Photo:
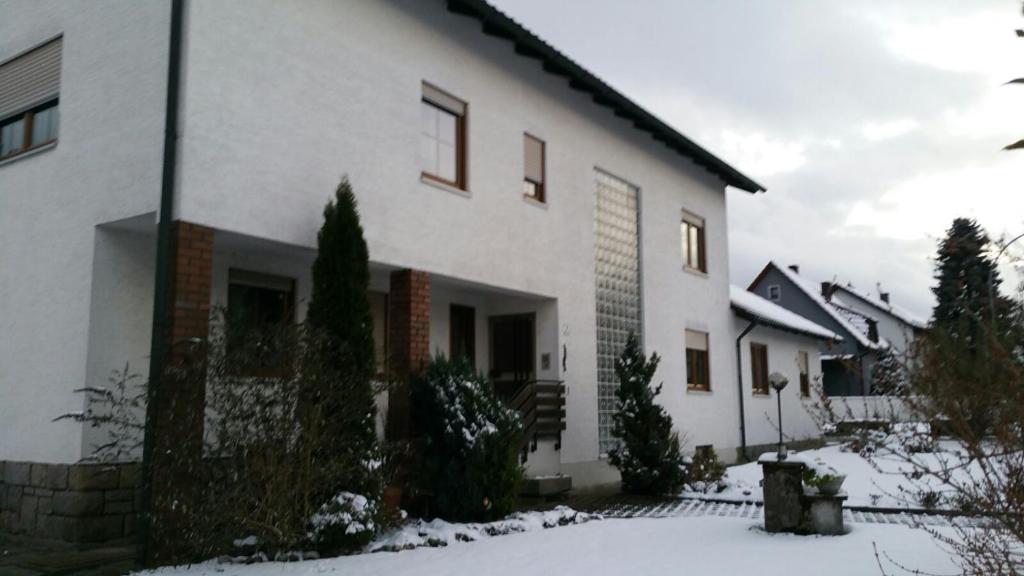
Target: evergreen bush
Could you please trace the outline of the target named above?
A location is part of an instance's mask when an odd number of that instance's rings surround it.
[[[641,350],[636,336],[630,333],[624,350],[615,362],[615,371],[619,384],[616,394],[619,402],[618,410],[613,417],[613,435],[621,441],[620,445],[609,452],[609,462],[621,472],[623,489],[626,493],[653,495],[675,494],[685,482],[685,462],[680,450],[679,436],[673,430],[672,417],[654,400],[661,390],[661,385],[650,386],[660,360],[656,352],[648,359]]]
[[[417,488],[430,498],[432,515],[451,521],[484,521],[502,517],[513,511],[524,472],[519,462],[519,450],[523,433],[519,413],[505,405],[495,392],[491,382],[477,372],[465,361],[452,361],[437,355],[423,374],[413,378],[411,388],[415,428],[422,444],[416,476]]]

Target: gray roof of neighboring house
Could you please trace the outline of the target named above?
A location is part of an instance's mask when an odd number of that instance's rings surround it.
[[[885,302],[880,299],[875,297],[868,293],[858,290],[849,284],[843,285],[835,284],[836,289],[847,293],[867,303],[880,311],[888,314],[896,319],[917,329],[925,329],[928,325],[928,321],[921,318],[912,312],[898,305]]]
[[[856,318],[852,317],[849,310],[844,307],[837,306],[825,300],[820,291],[820,287],[815,285],[787,267],[770,262],[768,266],[772,266],[802,291],[816,304],[853,336],[861,346],[871,349],[878,349],[888,347],[884,341],[874,342],[868,338],[866,326],[862,319],[867,315],[857,314]]]
[[[674,151],[689,158],[723,180],[726,184],[753,193],[766,190],[763,186],[691,140],[616,90],[484,0],[447,0],[447,7],[451,12],[472,17],[480,21],[483,32],[512,42],[515,52],[522,56],[539,60],[546,72],[566,78],[570,87],[590,94],[596,104],[610,108],[618,116],[632,122],[636,129],[650,133],[654,139],[661,142]]]
[[[730,296],[731,306],[737,315],[771,327],[820,339],[839,341],[844,340],[841,336],[793,312],[775,304],[754,293],[733,285],[730,289]]]

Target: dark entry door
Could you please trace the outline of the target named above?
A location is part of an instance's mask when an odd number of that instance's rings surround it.
[[[490,375],[498,393],[503,396],[511,396],[523,384],[535,378],[534,358],[535,336],[533,314],[492,317],[490,321],[491,363]]]

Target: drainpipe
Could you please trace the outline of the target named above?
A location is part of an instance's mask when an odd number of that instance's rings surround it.
[[[740,333],[736,340],[737,368],[739,407],[739,417],[741,448],[742,456],[745,461],[749,459],[747,451],[745,416],[744,396],[741,340],[758,325],[757,320],[752,320],[748,326]]]
[[[174,200],[179,93],[181,66],[184,0],[172,0],[170,26],[161,192],[158,228],[150,359],[145,423],[141,469],[141,505],[137,535],[137,558],[140,564],[145,564],[147,558],[152,508],[152,460],[154,445],[154,427],[160,404],[159,385],[167,350],[166,338],[169,307],[168,290],[172,244],[172,223]]]

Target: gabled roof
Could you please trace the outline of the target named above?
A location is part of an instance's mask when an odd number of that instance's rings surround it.
[[[847,293],[867,303],[877,309],[915,328],[926,329],[929,323],[908,310],[900,306],[885,302],[868,293],[855,289],[851,284],[843,285],[835,284],[836,289]]]
[[[885,347],[884,343],[871,341],[865,332],[861,330],[834,306],[827,302],[820,293],[819,288],[785,266],[779,266],[771,261],[753,282],[751,288],[758,283],[767,270],[773,268],[784,276],[827,314],[831,317],[863,347],[871,349],[879,349]]]
[[[754,293],[733,285],[730,285],[730,299],[732,308],[737,315],[774,328],[822,339],[837,341],[843,341],[842,337],[834,332],[765,299]]]
[[[516,53],[525,57],[539,59],[546,72],[567,78],[571,88],[589,93],[596,104],[611,108],[615,115],[630,121],[639,130],[647,132],[674,151],[689,158],[723,180],[726,184],[753,193],[764,191],[764,187],[735,168],[703,148],[641,107],[528,30],[523,26],[483,0],[447,0],[447,7],[451,12],[472,17],[480,21],[484,33],[512,42]]]

